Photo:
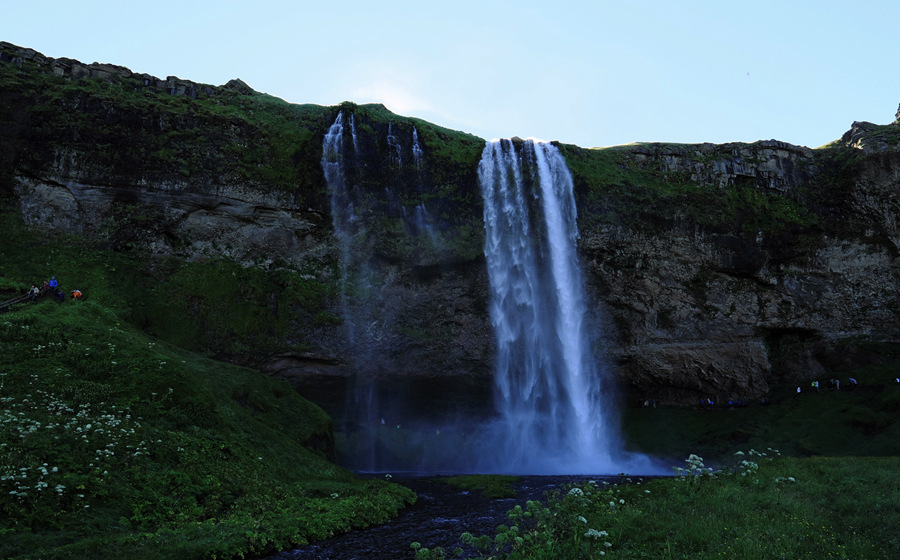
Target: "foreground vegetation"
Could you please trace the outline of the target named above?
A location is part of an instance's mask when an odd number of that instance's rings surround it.
[[[86,301],[54,301],[48,297],[18,305],[0,316],[0,558],[232,558],[274,551],[389,519],[415,498],[411,491],[385,481],[363,481],[328,460],[333,450],[330,419],[319,407],[301,398],[286,382],[272,380],[253,370],[214,361],[167,342],[167,338],[186,345],[217,335],[234,344],[241,340],[241,318],[222,314],[216,299],[249,290],[254,285],[236,270],[222,275],[222,263],[211,263],[209,270],[179,264],[167,282],[179,282],[203,289],[199,279],[227,276],[216,289],[170,298],[149,288],[152,278],[146,277],[131,254],[105,251],[27,231],[5,214],[0,283],[0,300],[24,292],[31,284],[55,275],[66,292],[77,287],[86,294]],[[249,318],[266,312],[248,302],[238,307]],[[140,327],[158,329],[162,337],[150,337]],[[258,290],[272,279],[257,279]],[[273,322],[269,328],[288,330]]]
[[[587,481],[561,490],[546,503],[533,501],[509,511],[509,523],[500,526],[495,535],[462,534],[458,550],[427,549],[412,542],[418,560],[438,559],[464,555],[463,547],[477,551],[475,557],[501,559],[580,559],[615,558],[772,560],[829,558],[883,560],[900,557],[900,539],[894,529],[900,525],[900,457],[871,458],[781,458],[772,450],[761,453],[752,450],[735,454],[729,468],[715,470],[705,467],[701,458],[693,454],[675,478],[631,479],[623,486]]]
[[[407,489],[377,481],[362,481],[327,460],[330,422],[325,414],[282,382],[273,381],[252,370],[214,362],[150,339],[119,321],[116,315],[97,301],[56,303],[49,300],[0,316],[0,388],[3,394],[0,413],[0,557],[185,558],[229,557],[275,550],[388,519],[415,497]]]
[[[900,557],[900,539],[894,529],[900,525],[900,425],[895,421],[900,407],[900,353],[895,345],[865,345],[873,355],[873,365],[840,374],[843,390],[812,390],[806,384],[798,395],[795,384],[775,388],[766,402],[737,407],[699,408],[637,408],[626,410],[622,424],[630,450],[650,454],[677,466],[684,449],[702,450],[704,459],[694,454],[668,478],[626,478],[621,486],[588,480],[561,490],[544,502],[530,501],[511,510],[507,521],[492,535],[463,534],[456,549],[429,548],[412,542],[418,560],[430,560],[455,557],[503,559],[590,559],[605,558],[704,559],[809,559],[830,558],[884,560]],[[486,487],[494,482],[490,477],[462,477],[469,488]],[[853,377],[859,385],[849,388],[848,378]]]

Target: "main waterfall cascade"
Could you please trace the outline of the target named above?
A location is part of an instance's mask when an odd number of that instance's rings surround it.
[[[584,289],[576,248],[578,235],[572,177],[560,152],[552,145],[529,140],[522,142],[520,153],[509,139],[486,143],[478,171],[484,200],[485,248],[491,290],[490,315],[497,343],[495,380],[498,420],[493,427],[495,469],[503,472],[542,473],[582,473],[611,472],[616,444],[603,400],[603,380],[599,365],[591,352]]]
[[[345,464],[354,469],[373,472],[458,472],[552,474],[646,473],[653,469],[623,457],[604,388],[605,370],[593,354],[591,334],[598,325],[588,310],[576,246],[578,235],[572,178],[561,154],[550,144],[532,141],[491,141],[484,148],[477,173],[484,202],[485,254],[490,287],[489,313],[496,340],[494,413],[486,407],[473,414],[450,410],[447,417],[416,409],[417,393],[381,382],[380,336],[394,330],[381,272],[372,268],[373,239],[366,223],[386,212],[403,215],[410,233],[438,243],[423,205],[409,212],[406,207],[394,208],[399,201],[388,184],[364,194],[357,185],[363,137],[357,137],[353,115],[340,112],[324,138],[322,165],[331,198],[332,219],[340,255],[341,301],[347,346],[334,349],[349,358],[355,374],[342,413],[344,424],[337,440],[345,442]],[[422,190],[421,174],[425,154],[413,127],[408,144],[390,122],[385,140],[389,173],[403,173],[403,159],[415,166],[415,188]]]

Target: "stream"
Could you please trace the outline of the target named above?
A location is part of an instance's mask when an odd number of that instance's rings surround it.
[[[523,476],[520,481],[512,484],[516,491],[516,498],[490,500],[483,497],[479,491],[466,491],[431,478],[405,478],[396,477],[392,480],[414,490],[418,497],[415,504],[401,511],[398,516],[386,524],[353,531],[300,548],[269,556],[265,560],[391,560],[414,559],[416,554],[409,544],[417,541],[425,548],[442,547],[452,554],[453,549],[460,546],[470,556],[477,556],[475,549],[468,550],[459,542],[460,534],[468,532],[476,536],[487,534],[494,536],[496,527],[501,524],[508,524],[506,513],[516,505],[524,505],[529,500],[544,500],[546,492],[566,484],[588,480],[620,482],[620,476]]]

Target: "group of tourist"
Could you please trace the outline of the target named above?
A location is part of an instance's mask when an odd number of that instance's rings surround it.
[[[55,276],[51,276],[49,280],[45,281],[40,288],[34,283],[28,293],[30,301],[35,301],[40,296],[47,295],[51,295],[56,299],[61,302],[66,299],[65,293],[61,289]],[[76,289],[71,291],[71,298],[76,301],[82,299],[83,295],[80,290]]]
[[[828,382],[828,387],[830,391],[841,391],[840,380],[836,378],[831,378]],[[855,390],[858,384],[855,378],[850,377],[849,380],[848,390]],[[820,390],[820,385],[818,380],[811,381],[811,390],[817,392]],[[802,391],[802,389],[799,385],[796,390],[799,395]]]
[[[699,403],[700,408],[714,408],[718,406],[715,401],[709,398],[702,398]],[[727,407],[730,409],[739,408],[743,408],[746,404],[740,400],[729,399],[727,402]],[[769,403],[764,396],[759,403],[764,405]]]
[[[840,379],[832,378],[828,382],[828,389],[831,391],[842,391]],[[717,408],[717,403],[709,398],[702,398],[699,402],[700,408]],[[858,385],[856,378],[850,377],[848,383],[844,385],[844,391],[854,391]],[[728,409],[741,408],[746,405],[740,400],[727,400],[727,405]],[[813,392],[818,392],[820,388],[820,384],[818,380],[810,381],[810,390]],[[656,408],[656,400],[649,399],[644,401],[643,406]],[[762,397],[758,404],[765,405],[770,404],[766,397]],[[796,388],[797,395],[803,392],[801,385]],[[896,383],[900,384],[900,378],[895,378]]]

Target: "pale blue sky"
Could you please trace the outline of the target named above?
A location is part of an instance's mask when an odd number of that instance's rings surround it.
[[[172,0],[143,1],[83,0],[0,0],[0,40],[32,48],[48,56],[111,63],[160,77],[175,76],[218,86],[238,76],[255,89],[297,103],[382,102],[395,112],[484,137],[534,137],[590,147],[641,141],[684,142],[754,141],[773,138],[814,148],[841,136],[855,120],[890,123],[900,103],[900,75],[898,71],[900,3],[895,0],[816,1],[758,0],[752,2],[700,1],[451,0],[443,3],[402,1]]]

